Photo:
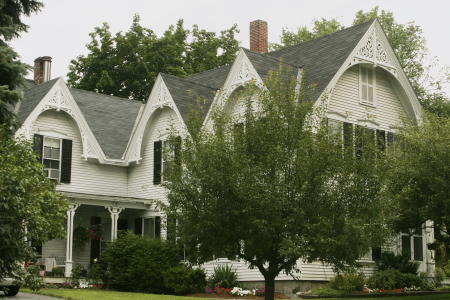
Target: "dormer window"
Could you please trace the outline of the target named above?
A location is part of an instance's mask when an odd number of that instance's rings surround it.
[[[360,84],[360,103],[367,105],[375,106],[376,100],[376,74],[375,69],[360,65],[360,76],[359,80]]]

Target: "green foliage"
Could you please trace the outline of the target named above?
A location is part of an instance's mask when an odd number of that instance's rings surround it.
[[[38,1],[32,0],[2,0],[0,3],[0,46],[4,45],[4,42],[20,37],[20,32],[26,32],[30,27],[22,22],[22,16],[30,17],[34,13],[39,12],[44,5],[43,3]]]
[[[57,267],[52,269],[52,273],[56,276],[59,276],[63,275],[64,271],[64,269],[60,267]]]
[[[441,268],[435,268],[435,280],[437,284],[439,284],[446,278],[446,274],[444,270]]]
[[[201,99],[187,121],[188,135],[184,136],[177,160],[167,157],[172,167],[163,185],[168,189],[168,206],[163,203],[158,203],[167,215],[178,220],[177,233],[193,261],[199,263],[210,260],[216,253],[223,253],[227,256],[245,260],[253,268],[258,268],[265,278],[266,293],[270,294],[276,276],[281,272],[294,273],[298,258],[310,261],[319,260],[344,270],[351,266],[356,266],[369,247],[379,245],[390,237],[389,219],[395,205],[385,193],[388,166],[386,156],[381,154],[370,133],[358,134],[358,141],[366,145],[359,158],[352,155],[342,155],[342,141],[340,136],[331,134],[322,106],[316,107],[309,97],[313,92],[313,87],[305,87],[292,75],[297,72],[280,65],[280,70],[268,74],[264,90],[251,84],[229,98],[224,92],[218,97],[219,104],[215,105],[208,124],[204,127],[202,115],[204,107]],[[229,115],[236,105],[244,107],[246,111],[239,115]],[[175,129],[168,138],[175,145],[178,134]],[[346,147],[352,147],[346,141]]]
[[[85,247],[90,241],[91,240],[89,231],[87,227],[80,225],[74,229],[73,234],[73,243],[75,250],[75,251],[83,253]]]
[[[409,253],[396,254],[392,252],[383,252],[382,255],[381,260],[376,262],[378,269],[378,271],[382,271],[386,270],[391,269],[399,270],[401,273],[417,275],[419,270],[420,265],[420,261],[411,261],[411,254]]]
[[[166,293],[167,289],[164,286],[163,272],[171,268],[178,266],[181,259],[179,255],[180,251],[175,243],[169,241],[157,239],[152,239],[148,237],[136,235],[128,231],[112,242],[102,253],[100,262],[104,272],[110,272],[109,276],[117,283],[120,290],[124,290],[137,292],[160,293]]]
[[[238,286],[238,279],[237,270],[227,264],[225,265],[220,265],[216,267],[214,267],[214,272],[212,275],[209,280],[210,284],[214,286],[214,287],[219,286],[225,288],[232,288]]]
[[[107,280],[103,280],[105,277],[105,270],[102,269],[102,266],[99,261],[96,260],[98,259],[94,259],[94,260],[90,266],[89,265],[88,276],[87,278],[91,284],[96,284],[96,285],[100,284],[100,282],[102,279],[104,284],[105,283],[106,285]]]
[[[71,273],[71,283],[77,285],[79,285],[81,279],[84,279],[85,269],[81,264],[77,264],[72,268]]]
[[[165,288],[172,294],[182,295],[199,292],[204,292],[206,284],[206,275],[203,269],[196,269],[190,268],[183,266],[173,268],[169,269],[163,272],[164,284]]]
[[[446,275],[446,277],[450,277],[450,261],[448,261],[446,265],[445,265],[443,269]]]
[[[280,36],[281,44],[274,43],[270,43],[269,46],[271,51],[280,49],[307,41],[311,39],[317,38],[322,36],[346,28],[335,18],[328,20],[324,18],[320,20],[316,18],[313,22],[313,28],[310,32],[306,26],[298,27],[296,33],[289,31],[287,27],[282,29],[282,35]]]
[[[26,268],[22,268],[18,270],[16,274],[18,279],[16,283],[32,290],[33,291],[37,291],[45,286],[45,280],[41,277],[38,276],[38,271],[39,273],[40,267],[35,265],[34,266],[30,266]]]
[[[192,32],[183,28],[183,19],[179,20],[176,26],[171,26],[159,39],[152,30],[140,26],[140,16],[135,14],[130,30],[124,34],[120,31],[114,36],[110,33],[108,23],[103,23],[103,27],[96,27],[94,32],[90,34],[92,41],[87,46],[89,52],[87,56],[81,55],[71,61],[70,71],[67,75],[69,85],[76,88],[122,97],[143,101],[147,100],[157,77],[160,72],[180,77],[186,77],[191,74],[200,72],[232,63],[239,48],[239,43],[235,38],[235,34],[239,32],[236,24],[227,30],[221,32],[220,36],[216,36],[216,33],[198,29],[197,25],[193,26]]]
[[[330,280],[329,285],[332,289],[346,293],[350,293],[356,291],[362,291],[364,288],[366,281],[364,276],[365,275],[361,273],[357,274],[349,273],[348,274],[338,275]]]
[[[338,298],[347,293],[345,291],[339,290],[334,289],[328,286],[320,288],[315,288],[311,290],[311,294],[316,295],[328,295],[333,297],[334,298]]]
[[[0,125],[0,249],[0,279],[16,274],[21,267],[19,263],[34,258],[34,250],[25,242],[25,238],[41,243],[52,239],[65,237],[64,222],[68,205],[66,198],[55,191],[55,183],[44,176],[42,170],[42,165],[36,161],[36,156],[33,152],[30,142],[25,140],[17,140],[7,136],[7,130]]]
[[[450,225],[450,203],[448,195],[450,171],[446,164],[450,159],[450,153],[448,146],[450,142],[450,118],[429,113],[425,113],[422,118],[422,122],[418,124],[409,120],[404,120],[401,131],[396,136],[397,142],[395,152],[395,160],[393,160],[392,177],[390,187],[392,194],[396,196],[402,207],[402,214],[398,220],[397,227],[413,227],[412,224],[420,224],[427,220],[433,220],[438,229],[442,230],[448,234],[448,229]],[[443,255],[439,253],[438,257],[443,259]]]
[[[402,273],[398,270],[392,269],[388,269],[382,272],[378,272],[371,276],[367,281],[367,286],[370,288],[377,288],[382,289],[391,290],[395,288],[408,288],[413,286],[418,287],[422,287],[423,283],[422,278],[416,275],[410,274],[406,274]]]

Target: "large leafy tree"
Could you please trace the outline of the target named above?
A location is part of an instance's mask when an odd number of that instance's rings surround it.
[[[421,27],[413,22],[402,24],[397,23],[392,12],[380,10],[378,6],[367,12],[358,11],[353,22],[353,26],[369,20],[377,18],[381,24],[393,49],[406,73],[423,107],[435,114],[450,116],[450,104],[448,100],[448,96],[443,92],[443,86],[449,83],[448,78],[448,67],[440,68],[437,58],[432,57],[426,46],[426,40],[423,34]],[[311,32],[306,26],[298,28],[297,32],[291,31],[284,27],[280,38],[281,44],[271,44],[271,49],[275,50],[296,44],[333,32],[346,28],[336,18],[329,20],[322,18],[322,20],[315,20],[313,28]]]
[[[44,176],[42,170],[42,165],[37,161],[30,142],[23,140],[17,140],[7,135],[7,131],[3,125],[0,129],[0,281],[4,278],[20,274],[21,263],[34,257],[33,250],[27,241],[32,240],[36,243],[41,243],[57,237],[63,237],[65,232],[63,226],[68,203],[65,197],[55,191],[55,183]]]
[[[225,105],[216,105],[212,115],[213,127],[203,127],[204,106],[200,99],[187,122],[188,134],[180,140],[173,129],[170,146],[163,153],[171,168],[163,175],[167,180],[163,184],[168,190],[168,205],[160,204],[167,216],[178,220],[177,233],[192,261],[200,264],[224,253],[229,257],[246,261],[253,268],[257,268],[265,278],[266,299],[274,299],[274,278],[282,272],[294,273],[299,259],[311,262],[317,260],[333,265],[337,272],[357,265],[357,260],[365,254],[371,246],[380,246],[390,235],[388,225],[394,205],[386,194],[387,156],[383,155],[374,140],[373,131],[361,128],[356,131],[356,142],[348,135],[343,149],[340,134],[333,134],[322,108],[314,105],[313,100],[305,96],[311,93],[286,70],[282,68],[277,72],[270,73],[263,89],[250,85],[230,99],[224,99]],[[229,116],[230,105],[243,105],[246,112],[239,116]],[[354,143],[363,147],[356,158],[354,154]]]
[[[12,110],[17,102],[24,100],[20,90],[25,87],[25,82],[24,77],[32,67],[19,61],[19,56],[7,43],[14,38],[20,37],[20,32],[26,32],[29,26],[22,22],[22,16],[30,16],[31,14],[39,12],[44,5],[40,2],[32,0],[1,0],[0,3],[0,124],[4,124],[9,128],[18,126],[15,115]]]
[[[239,43],[235,38],[235,34],[239,32],[236,25],[227,30],[221,32],[220,37],[213,32],[209,32],[199,29],[195,24],[192,31],[183,28],[183,20],[179,20],[176,26],[171,26],[159,39],[152,30],[140,26],[140,18],[137,14],[129,31],[124,34],[120,31],[114,37],[109,30],[109,25],[105,22],[101,28],[96,27],[94,32],[90,34],[92,41],[87,46],[90,53],[86,56],[80,55],[69,65],[68,83],[73,87],[132,99],[146,101],[150,93],[157,76],[161,72],[180,77],[186,77],[191,74],[222,66],[233,62],[238,50]],[[192,33],[192,41],[187,41]]]

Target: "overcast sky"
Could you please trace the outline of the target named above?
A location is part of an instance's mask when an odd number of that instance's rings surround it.
[[[163,1],[145,0],[79,0],[75,1],[61,0],[42,0],[46,7],[38,14],[23,20],[31,27],[28,33],[23,33],[21,38],[14,40],[11,44],[21,57],[22,61],[32,65],[36,57],[43,56],[53,57],[51,78],[62,76],[66,79],[69,63],[79,55],[88,53],[85,45],[90,42],[89,33],[93,32],[94,27],[101,26],[103,22],[109,23],[113,35],[119,31],[129,31],[134,13],[140,14],[142,26],[152,29],[159,37],[171,24],[175,24],[181,17],[185,22],[185,28],[192,28],[192,24],[198,24],[200,29],[217,32],[229,28],[236,22],[240,31],[237,37],[243,47],[249,48],[249,23],[254,20],[261,19],[268,22],[269,30],[269,42],[279,42],[279,36],[283,27],[294,29],[300,26],[312,27],[312,23],[315,18],[330,18],[337,17],[346,26],[350,26],[358,10],[368,11],[377,5],[382,9],[393,12],[397,22],[403,24],[413,21],[422,27],[427,44],[433,55],[438,56],[442,64],[450,64],[449,50],[448,15],[450,8],[450,1],[446,0],[413,0],[364,1],[344,0],[315,0],[311,1],[297,0],[280,0],[276,1],[258,0],[229,0],[225,1],[207,0],[167,0]],[[29,74],[28,79],[34,75]]]

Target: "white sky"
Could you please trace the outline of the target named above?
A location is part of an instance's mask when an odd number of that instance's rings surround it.
[[[330,0],[280,0],[276,1],[260,0],[229,0],[225,1],[209,0],[169,0],[163,1],[145,0],[79,0],[75,1],[61,0],[41,0],[46,4],[42,12],[29,18],[24,18],[24,22],[31,26],[29,33],[23,33],[22,37],[11,42],[12,47],[18,52],[23,62],[32,65],[36,57],[43,56],[53,57],[51,78],[62,76],[66,78],[70,61],[79,55],[88,53],[85,45],[90,42],[89,33],[93,32],[95,27],[101,27],[103,22],[109,23],[113,35],[119,31],[129,31],[134,13],[139,13],[141,17],[141,26],[152,29],[159,37],[172,24],[183,18],[185,22],[185,28],[191,29],[193,24],[198,24],[200,29],[217,32],[230,28],[236,22],[241,32],[236,36],[243,47],[249,48],[249,23],[254,20],[261,19],[268,22],[269,30],[269,42],[278,42],[282,28],[287,26],[293,30],[300,26],[307,26],[311,29],[314,18],[328,18],[337,17],[346,26],[350,26],[358,10],[368,11],[377,5],[382,9],[392,11],[397,22],[403,24],[412,21],[421,26],[431,53],[439,58],[442,64],[450,65],[448,29],[448,13],[450,9],[450,0],[389,0],[367,1],[343,0],[336,1]],[[27,78],[33,78],[30,73]]]

